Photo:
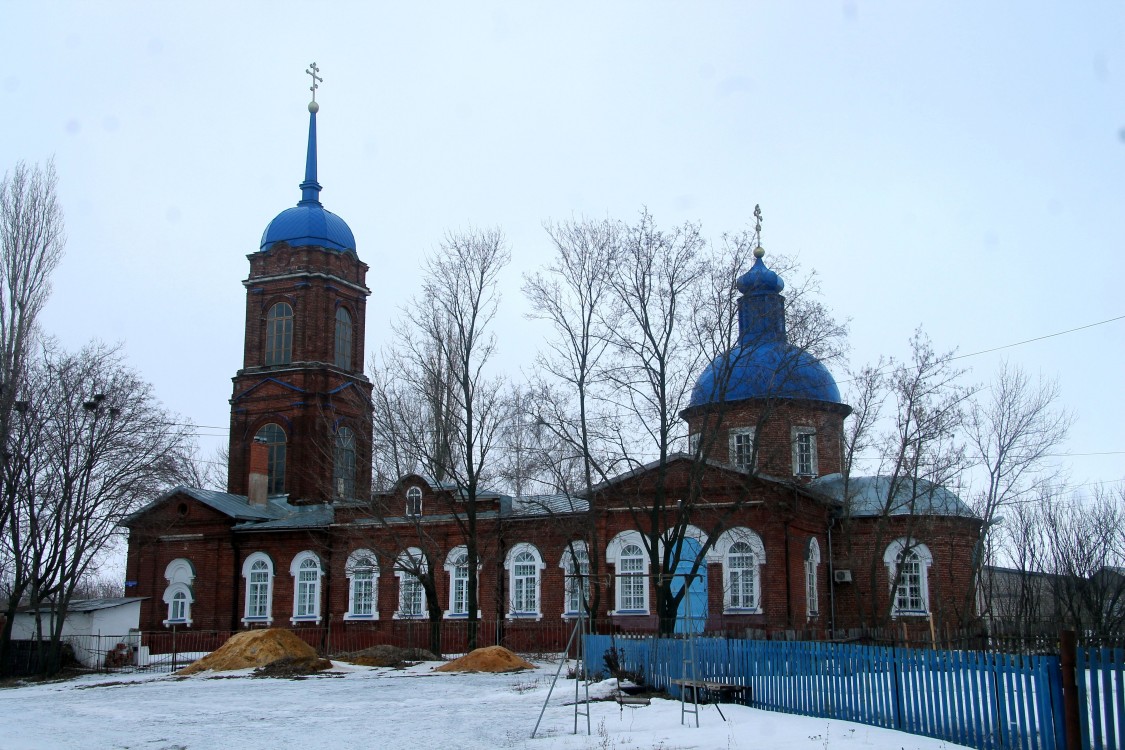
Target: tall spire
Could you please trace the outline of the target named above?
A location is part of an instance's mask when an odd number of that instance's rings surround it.
[[[322,205],[319,200],[319,193],[322,187],[317,180],[316,114],[320,108],[314,97],[319,84],[323,79],[318,75],[319,69],[314,61],[305,72],[312,77],[312,85],[309,89],[312,93],[312,99],[308,106],[310,117],[306,165],[304,181],[299,186],[302,192],[302,198],[298,205]]]

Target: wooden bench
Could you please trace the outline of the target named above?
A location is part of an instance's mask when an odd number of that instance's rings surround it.
[[[697,699],[705,695],[713,695],[718,703],[731,703],[740,702],[747,706],[751,701],[751,686],[708,680],[697,680],[678,678],[670,680],[672,684],[685,688],[689,688],[695,691]]]

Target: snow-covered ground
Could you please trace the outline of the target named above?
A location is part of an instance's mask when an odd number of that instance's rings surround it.
[[[689,748],[799,750],[954,750],[958,747],[941,741],[858,724],[797,716],[723,704],[724,720],[714,706],[700,706],[699,727],[681,726],[679,701],[655,699],[650,706],[621,708],[613,701],[590,704],[592,735],[585,735],[585,719],[580,717],[580,735],[574,736],[574,681],[559,679],[536,739],[530,737],[557,666],[543,662],[535,671],[512,674],[465,674],[432,672],[433,662],[401,670],[357,667],[337,662],[333,672],[305,679],[252,679],[247,671],[201,674],[182,679],[164,674],[90,675],[73,680],[0,689],[0,750],[51,749],[112,749],[177,750],[322,748],[378,750],[448,748],[539,748],[543,750],[685,750]],[[591,684],[591,697],[610,695],[613,682]]]

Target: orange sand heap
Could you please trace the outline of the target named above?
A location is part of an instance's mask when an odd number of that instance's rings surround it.
[[[498,673],[518,671],[526,669],[534,669],[534,666],[511,651],[501,646],[491,646],[477,649],[455,660],[436,668],[435,671],[448,672],[493,672]]]
[[[235,634],[218,649],[178,671],[178,675],[187,675],[206,670],[225,671],[267,666],[280,660],[286,660],[294,667],[302,667],[310,672],[331,668],[331,662],[319,658],[315,650],[288,629],[268,629],[246,631]]]

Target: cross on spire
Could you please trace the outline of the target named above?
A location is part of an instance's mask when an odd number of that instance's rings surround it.
[[[755,232],[760,235],[761,229],[761,223],[762,215],[760,205],[756,203],[753,214],[756,220]]]
[[[312,93],[312,102],[315,102],[315,93],[318,87],[318,82],[323,82],[323,78],[317,75],[319,73],[319,69],[314,61],[306,71],[306,73],[312,77],[312,86],[309,88]]]

